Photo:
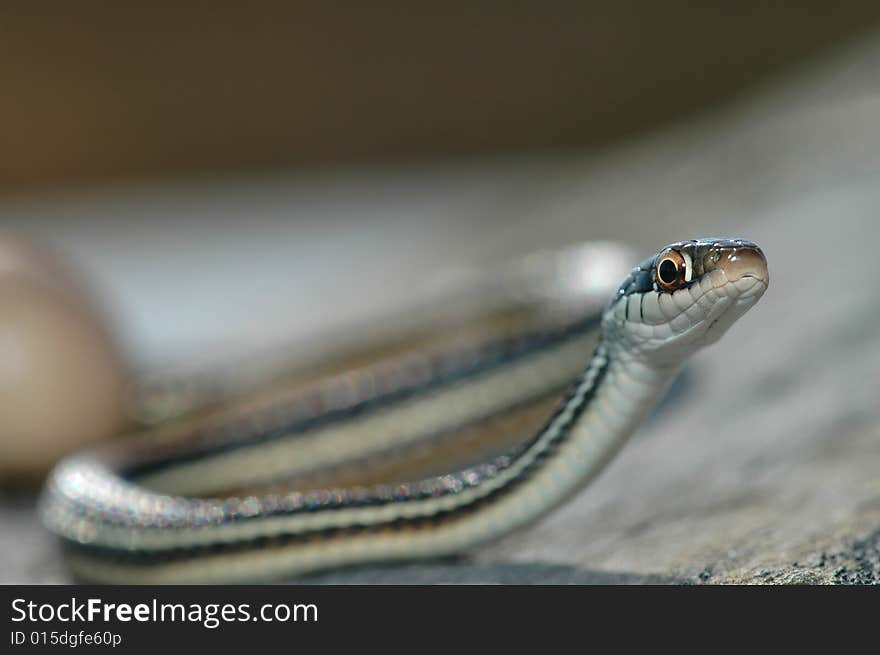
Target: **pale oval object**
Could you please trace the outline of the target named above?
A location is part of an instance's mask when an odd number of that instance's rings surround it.
[[[121,360],[105,325],[74,277],[58,259],[45,250],[16,238],[2,237],[0,241],[0,483],[37,482],[63,456],[86,445],[102,440],[119,432],[125,424],[127,379]]]

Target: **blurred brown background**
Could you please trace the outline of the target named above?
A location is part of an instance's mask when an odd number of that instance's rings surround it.
[[[4,3],[0,9],[0,78],[4,84],[0,113],[0,193],[105,181],[244,169],[262,169],[374,158],[572,148],[611,142],[721,101],[864,30],[880,19],[880,4],[873,2],[716,2],[521,2],[415,3],[385,0],[368,3],[165,2],[149,3]]]

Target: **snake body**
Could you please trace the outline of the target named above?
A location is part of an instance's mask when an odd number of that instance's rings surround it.
[[[583,488],[609,461],[657,403],[686,358],[716,340],[763,295],[769,281],[765,257],[756,244],[740,239],[699,239],[671,244],[633,269],[601,314],[582,306],[564,311],[497,312],[477,329],[392,350],[348,371],[333,371],[290,386],[258,402],[164,426],[62,462],[51,475],[40,504],[44,522],[61,540],[69,567],[78,578],[89,581],[135,583],[251,581],[270,580],[321,569],[368,562],[437,557],[465,551],[533,523]]]

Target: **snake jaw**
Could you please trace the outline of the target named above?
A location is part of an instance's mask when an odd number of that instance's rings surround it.
[[[720,296],[702,323],[704,327],[702,339],[695,341],[695,345],[701,347],[713,344],[721,338],[735,322],[757,303],[769,286],[769,276],[766,258],[760,248],[753,244],[733,248],[727,247],[721,248],[715,269],[705,274],[724,278],[720,285],[713,284],[714,292]]]

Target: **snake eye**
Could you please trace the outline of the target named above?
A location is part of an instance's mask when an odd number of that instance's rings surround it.
[[[664,290],[669,291],[673,290],[681,286],[689,279],[687,263],[683,255],[675,250],[669,250],[659,257],[655,269],[655,276],[659,287]]]

